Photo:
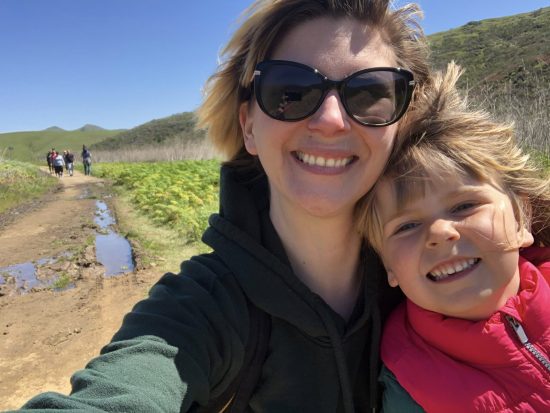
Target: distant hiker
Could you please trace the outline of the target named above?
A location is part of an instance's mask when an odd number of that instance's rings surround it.
[[[52,148],[50,152],[50,162],[53,169],[54,163],[54,161],[58,154],[58,152],[54,149],[56,148]]]
[[[73,176],[74,164],[74,154],[69,151],[71,150],[65,150],[64,153],[64,158],[66,170],[69,175],[69,176]]]
[[[50,174],[53,173],[53,167],[51,155],[52,155],[51,149],[50,152],[49,150],[46,157],[48,168],[49,168],[49,172]]]
[[[53,160],[53,164],[56,176],[61,177],[63,176],[63,168],[65,164],[64,158],[61,154],[57,154],[57,152],[56,151],[56,156]]]
[[[91,154],[90,152],[85,145],[83,145],[82,150],[82,154],[81,154],[83,162],[85,175],[91,175],[91,165],[92,161],[91,158]]]

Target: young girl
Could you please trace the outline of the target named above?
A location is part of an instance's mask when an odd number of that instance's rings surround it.
[[[382,258],[390,286],[401,288],[408,299],[393,312],[386,325],[382,341],[381,356],[386,368],[380,377],[385,387],[384,412],[550,412],[550,250],[549,246],[550,188],[549,180],[515,144],[511,127],[495,123],[484,113],[469,111],[456,92],[455,84],[460,74],[456,66],[450,65],[445,76],[437,77],[433,87],[424,88],[400,132],[406,136],[406,146],[390,158],[389,166],[370,194],[361,219],[365,234]]]

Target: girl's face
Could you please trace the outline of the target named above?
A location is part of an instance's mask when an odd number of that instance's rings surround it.
[[[240,119],[248,152],[259,157],[270,183],[271,199],[271,211],[277,210],[284,214],[307,214],[319,217],[329,217],[342,216],[351,221],[355,204],[373,185],[381,173],[390,153],[396,132],[396,124],[384,127],[370,127],[359,124],[347,115],[336,90],[331,90],[318,110],[308,118],[293,123],[272,119],[262,112],[255,100],[241,105]],[[294,61],[314,67],[330,79],[339,80],[359,70],[374,67],[392,67],[396,65],[391,49],[384,44],[376,31],[365,30],[363,25],[352,19],[317,18],[299,25],[283,37],[270,58],[274,59]]]
[[[496,186],[470,178],[464,179],[457,177],[447,179],[433,176],[425,188],[425,194],[409,202],[397,202],[394,187],[390,181],[384,180],[376,191],[376,204],[380,214],[383,231],[381,255],[387,269],[389,284],[395,287],[399,285],[407,297],[420,307],[449,316],[474,320],[487,318],[504,305],[507,299],[518,293],[519,283],[518,260],[519,248],[531,245],[534,239],[529,232],[519,226],[509,197]]]

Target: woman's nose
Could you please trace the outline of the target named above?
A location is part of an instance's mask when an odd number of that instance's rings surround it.
[[[324,136],[333,136],[350,129],[350,120],[347,114],[339,96],[337,90],[331,90],[326,96],[318,110],[310,117],[308,127],[312,130],[318,131]]]
[[[428,230],[428,234],[426,242],[426,247],[431,248],[435,248],[442,245],[446,244],[448,242],[455,242],[460,239],[460,235],[459,231],[455,228],[454,222],[448,220],[442,219],[437,219],[431,223]]]

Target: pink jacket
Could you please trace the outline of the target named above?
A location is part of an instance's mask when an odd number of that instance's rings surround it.
[[[550,248],[530,248],[522,252],[519,263],[521,278],[519,294],[509,299],[503,308],[486,320],[477,322],[446,317],[420,308],[408,300],[393,313],[387,323],[383,337],[381,355],[385,364],[394,374],[401,385],[426,412],[457,413],[471,412],[532,413],[550,412],[550,326]],[[508,318],[510,316],[519,323],[520,337],[525,338],[522,331],[533,346],[523,344]],[[543,358],[541,362],[527,347]]]

